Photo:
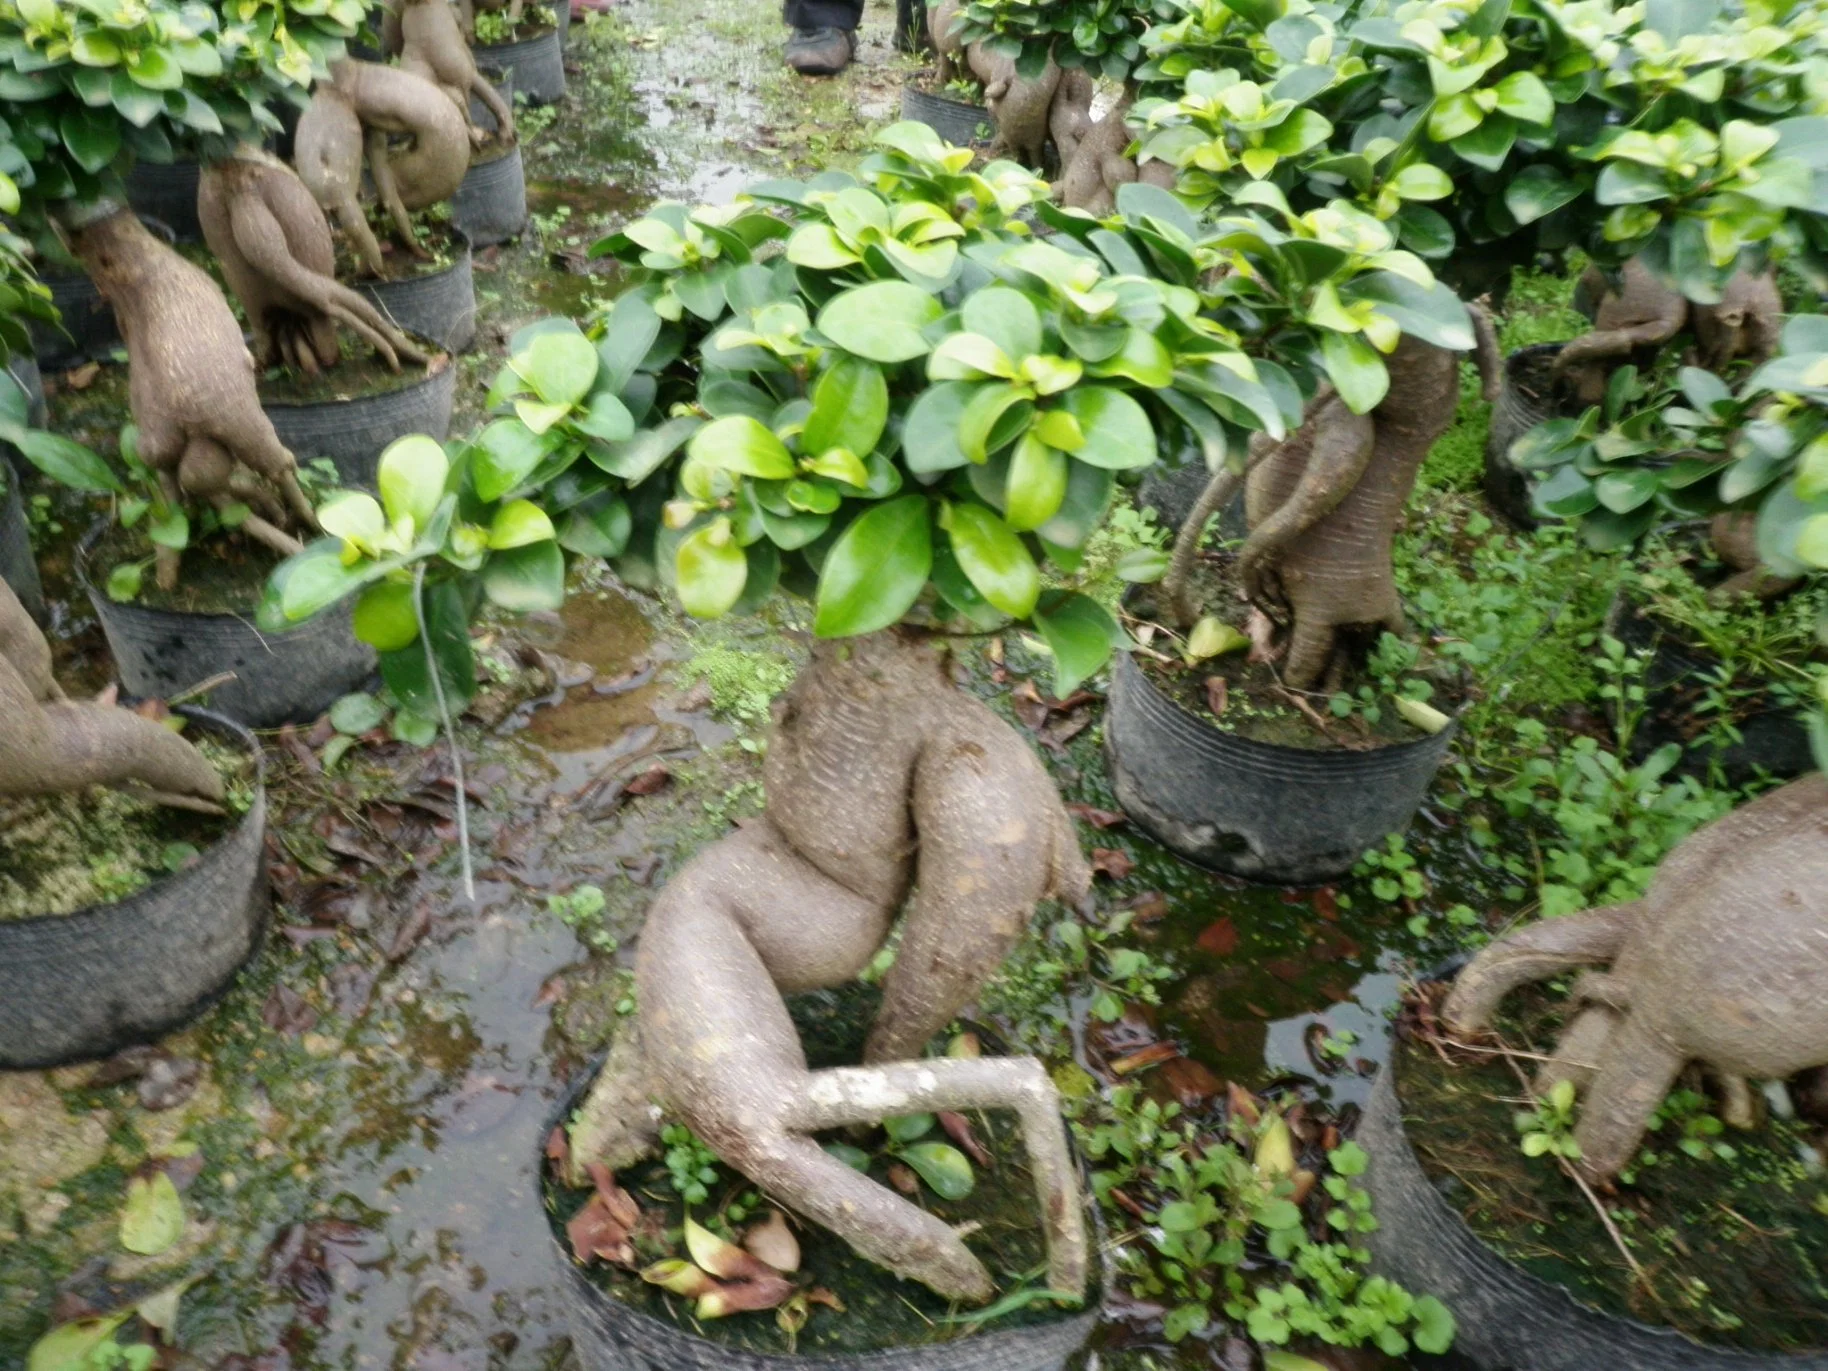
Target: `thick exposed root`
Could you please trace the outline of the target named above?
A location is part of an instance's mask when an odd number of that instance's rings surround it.
[[[1044,897],[1082,897],[1090,880],[1059,797],[1029,749],[983,706],[949,687],[938,652],[884,633],[844,643],[823,643],[784,706],[769,752],[767,813],[702,851],[656,900],[639,943],[639,1051],[620,1045],[573,1129],[574,1166],[604,1154],[621,1161],[651,1141],[649,1100],[685,1121],[724,1159],[788,1207],[836,1232],[864,1255],[951,1298],[983,1302],[994,1292],[988,1272],[946,1224],[824,1154],[808,1133],[930,1110],[1009,1108],[1020,1117],[1047,1227],[1052,1285],[1080,1293],[1089,1261],[1081,1202],[1053,1084],[1033,1059],[919,1060],[927,1044],[984,985]],[[782,995],[852,980],[885,943],[917,853],[919,883],[862,1068],[810,1072]]]
[[[61,793],[93,784],[118,785],[137,783],[150,791],[178,798],[193,807],[215,808],[224,795],[221,777],[191,745],[163,725],[119,707],[67,700],[49,675],[49,649],[8,585],[0,580],[0,797]]]
[[[1644,912],[1641,901],[1542,921],[1514,932],[1484,948],[1458,976],[1443,1012],[1449,1029],[1459,1035],[1477,1034],[1489,1027],[1492,1015],[1503,998],[1515,989],[1571,970],[1610,963],[1618,954]]]

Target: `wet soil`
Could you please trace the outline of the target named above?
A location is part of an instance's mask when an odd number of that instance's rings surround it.
[[[1519,1146],[1520,1081],[1501,1059],[1448,1062],[1424,1044],[1404,1043],[1397,1055],[1406,1129],[1423,1167],[1481,1238],[1541,1279],[1566,1287],[1582,1302],[1607,1312],[1670,1327],[1711,1346],[1787,1353],[1828,1346],[1828,1181],[1824,1181],[1821,1129],[1798,1120],[1772,1118],[1750,1133],[1721,1127],[1698,1072],[1678,1085],[1681,1105],[1646,1141],[1606,1207],[1649,1282],[1640,1281],[1606,1231],[1591,1203],[1550,1157],[1527,1158]],[[1566,1001],[1552,994],[1525,992],[1509,997],[1499,1028],[1506,1042],[1525,1052],[1549,1050],[1564,1017]]]
[[[315,376],[284,366],[270,367],[259,379],[257,387],[262,404],[301,405],[334,403],[392,393],[413,386],[453,364],[450,356],[428,340],[408,335],[430,360],[427,367],[403,360],[395,371],[370,344],[344,337],[339,363]]]
[[[369,221],[382,250],[383,273],[379,278],[367,276],[363,265],[350,253],[346,239],[338,233],[335,274],[341,282],[391,282],[417,279],[447,270],[456,258],[459,248],[450,224],[448,211],[440,205],[438,214],[419,210],[410,215],[415,231],[415,239],[424,255],[412,253],[399,242],[391,217],[371,206]]]
[[[151,566],[146,566],[134,604],[184,613],[251,615],[258,604],[265,579],[279,560],[272,551],[239,535],[223,532],[203,536],[193,532],[193,543],[182,552],[178,583],[168,591],[158,586]],[[129,529],[113,522],[91,552],[89,566],[92,583],[105,594],[110,572],[126,563],[145,563],[156,552],[142,525]]]

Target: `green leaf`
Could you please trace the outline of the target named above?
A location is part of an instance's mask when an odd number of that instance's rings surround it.
[[[535,433],[517,418],[501,418],[490,423],[478,435],[472,447],[470,471],[477,496],[486,502],[494,502],[518,487],[557,446],[556,438]]]
[[[353,613],[353,628],[357,638],[381,651],[391,651],[404,648],[416,641],[419,629],[411,585],[403,582],[385,581],[368,586],[357,600]]]
[[[604,322],[603,335],[596,345],[599,384],[611,393],[620,394],[651,350],[663,324],[648,301],[638,293],[628,292],[618,299]]]
[[[400,650],[380,654],[383,679],[402,706],[430,719],[439,717],[437,695],[427,663],[426,643],[430,644],[432,658],[447,703],[453,716],[465,709],[475,694],[475,664],[462,592],[452,581],[425,584],[422,599],[424,639]]]
[[[65,110],[59,120],[59,130],[65,147],[80,167],[91,173],[97,173],[114,161],[120,151],[122,143],[119,125],[112,117],[93,110]]]
[[[497,510],[491,523],[487,544],[491,550],[502,551],[526,546],[557,537],[550,518],[542,508],[530,501],[522,499],[510,502]]]
[[[818,314],[817,329],[840,347],[858,356],[882,363],[898,363],[924,356],[931,348],[921,331],[940,317],[944,308],[937,298],[919,287],[900,281],[882,281],[844,291],[826,304]]]
[[[329,722],[340,733],[352,736],[360,736],[380,726],[387,718],[387,708],[373,695],[366,692],[354,692],[341,697],[332,704],[329,711]]]
[[[1533,125],[1546,125],[1554,118],[1555,103],[1547,87],[1538,76],[1528,71],[1519,71],[1502,78],[1493,89],[1497,99],[1497,110],[1523,123]]]
[[[44,475],[74,490],[91,493],[124,491],[125,487],[103,459],[83,445],[61,436],[41,430],[29,430],[20,437],[17,446],[26,458]]]
[[[430,523],[443,497],[449,470],[449,461],[440,443],[427,435],[410,435],[393,441],[383,452],[378,462],[377,483],[383,506],[391,522],[411,517],[415,533],[423,532]]]
[[[693,435],[688,446],[688,457],[706,465],[763,479],[791,479],[796,471],[794,460],[784,444],[769,428],[748,415],[732,415],[706,424]]]
[[[510,358],[510,367],[530,384],[544,403],[568,408],[576,404],[591,390],[599,365],[597,350],[574,326],[571,330],[546,332],[535,336],[524,350]]]
[[[950,1201],[962,1200],[975,1189],[975,1176],[969,1162],[959,1150],[947,1144],[925,1141],[896,1150],[895,1155],[913,1169],[930,1188],[943,1199]]]
[[[572,421],[572,425],[579,433],[608,442],[621,442],[631,437],[635,430],[634,420],[623,400],[615,393],[600,385],[589,397],[584,409]]]
[[[1388,372],[1380,355],[1362,335],[1350,335],[1327,329],[1318,330],[1322,357],[1328,374],[1341,398],[1354,413],[1364,414],[1375,408],[1387,394],[1389,383]]]
[[[992,452],[998,451],[1027,426],[1032,409],[1024,390],[1005,382],[991,382],[978,385],[965,406],[958,423],[957,443],[965,457],[972,463],[982,464]]]
[[[1107,663],[1114,648],[1123,644],[1126,636],[1117,620],[1104,606],[1083,593],[1049,592],[1040,599],[1032,617],[1036,627],[1055,659],[1053,698],[1065,699]]]
[[[1296,1354],[1280,1348],[1265,1348],[1264,1353],[1264,1371],[1329,1371],[1325,1365],[1310,1358]]]
[[[1289,1199],[1271,1199],[1262,1203],[1255,1212],[1255,1220],[1263,1228],[1270,1231],[1297,1229],[1303,1221],[1301,1209]]]
[[[1594,483],[1594,493],[1602,506],[1623,515],[1639,508],[1654,498],[1661,485],[1660,473],[1652,469],[1635,468],[1622,471],[1609,471],[1598,477]]]
[[[655,428],[641,431],[625,442],[589,445],[585,453],[597,467],[634,485],[640,484],[669,460],[703,425],[701,420],[691,417],[680,417],[668,420]]]
[[[862,458],[874,450],[890,416],[888,385],[879,366],[858,357],[841,357],[819,379],[812,392],[812,408],[801,436],[802,451],[815,456],[833,448],[842,448]]]
[[[136,1176],[130,1180],[126,1203],[120,1219],[119,1240],[126,1251],[145,1256],[155,1256],[170,1249],[182,1235],[185,1222],[183,1202],[170,1176],[165,1171],[158,1171],[150,1178]]]
[[[892,1117],[882,1121],[885,1131],[893,1142],[899,1144],[911,1143],[931,1132],[936,1125],[935,1116],[929,1113]]]
[[[932,549],[927,497],[916,494],[891,499],[866,510],[845,529],[827,554],[821,568],[816,598],[815,633],[822,637],[852,636],[885,628],[899,620],[911,608],[925,586],[932,567]]]
[[[627,502],[619,497],[600,495],[567,512],[559,533],[559,544],[567,550],[581,555],[608,558],[620,556],[628,544],[632,531],[632,516]]]
[[[1132,396],[1114,387],[1082,384],[1061,396],[1061,407],[1077,421],[1084,435],[1084,445],[1073,454],[1078,461],[1109,470],[1138,469],[1153,464],[1158,457],[1154,431],[1146,412]]]
[[[129,603],[137,599],[142,589],[146,563],[136,561],[117,565],[108,574],[105,584],[105,590],[110,599],[118,603]]]
[[[676,555],[676,580],[681,602],[687,612],[698,618],[715,619],[727,614],[742,597],[748,574],[748,559],[735,539],[729,518],[720,518],[689,534],[679,544]]]
[[[1454,1316],[1444,1303],[1434,1295],[1424,1294],[1416,1299],[1411,1312],[1416,1324],[1410,1335],[1417,1349],[1427,1354],[1438,1355],[1446,1352],[1454,1340],[1457,1330]]]
[[[981,289],[966,298],[960,310],[961,325],[965,331],[988,338],[1009,358],[1017,360],[1041,352],[1043,344],[1042,322],[1034,303],[1022,292],[1006,286],[995,285]]]
[[[130,1311],[114,1315],[64,1324],[48,1332],[33,1345],[28,1355],[25,1371],[93,1371],[92,1354],[109,1342],[130,1316]]]
[[[917,397],[907,411],[902,434],[902,455],[910,472],[925,474],[966,466],[970,460],[961,443],[960,433],[963,417],[971,400],[984,387],[965,382],[943,382],[931,386]]]
[[[1018,531],[1036,530],[1046,524],[1060,508],[1066,494],[1068,460],[1064,454],[1046,445],[1031,431],[1017,443],[1009,465],[1005,495],[1005,517],[1010,527]]]
[[[190,544],[190,526],[188,517],[184,510],[175,506],[161,508],[154,507],[146,525],[148,537],[155,545],[176,551],[184,551]]]
[[[1041,587],[1039,571],[1027,547],[1007,523],[988,507],[963,501],[947,506],[941,520],[949,535],[952,550],[966,576],[990,604],[1015,619],[1026,619],[1036,606]]]
[[[557,543],[549,536],[544,540],[491,553],[482,570],[482,585],[489,599],[500,607],[514,612],[557,611],[564,603],[564,556]]]
[[[867,1173],[870,1162],[870,1155],[861,1149],[848,1144],[833,1142],[821,1144],[824,1151],[860,1173]]]

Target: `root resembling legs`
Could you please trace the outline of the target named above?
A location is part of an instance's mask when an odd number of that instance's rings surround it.
[[[1485,1030],[1498,1003],[1515,988],[1579,967],[1611,962],[1644,912],[1640,901],[1627,904],[1546,920],[1511,934],[1485,949],[1461,972],[1443,1009],[1450,1030],[1461,1035]]]
[[[1685,1063],[1684,1056],[1647,1025],[1646,1015],[1626,1016],[1608,1042],[1606,1057],[1585,1095],[1575,1137],[1582,1154],[1574,1164],[1590,1182],[1606,1182],[1616,1175],[1634,1155],[1653,1112],[1663,1103]]]
[[[784,710],[770,754],[768,812],[700,852],[655,900],[640,940],[637,968],[638,1029],[618,1045],[572,1130],[573,1170],[601,1156],[624,1166],[653,1143],[653,1102],[688,1124],[719,1156],[788,1207],[836,1232],[863,1255],[952,1299],[982,1302],[994,1293],[989,1273],[946,1223],[824,1153],[807,1135],[817,1130],[936,1110],[1003,1107],[1018,1113],[1040,1194],[1055,1289],[1082,1294],[1088,1262],[1083,1215],[1055,1089],[1034,1059],[920,1060],[926,1044],[981,987],[1024,928],[1039,898],[1084,895],[1090,879],[1059,796],[1025,743],[982,705],[950,689],[931,650],[879,634],[842,651],[823,646]],[[862,1067],[811,1072],[782,995],[854,979],[886,941],[902,891],[908,842],[917,841],[919,886]],[[817,816],[847,820],[835,834]],[[825,838],[841,845],[814,853]]]

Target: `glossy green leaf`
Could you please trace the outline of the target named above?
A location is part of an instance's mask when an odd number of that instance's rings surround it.
[[[1016,443],[1010,460],[1005,495],[1005,518],[1011,528],[1020,531],[1032,531],[1045,525],[1060,508],[1066,494],[1068,458],[1042,441],[1032,431]]]
[[[936,1118],[931,1112],[911,1115],[895,1116],[883,1120],[883,1127],[890,1140],[897,1144],[911,1143],[932,1132],[936,1125]]]
[[[923,391],[908,409],[902,432],[902,454],[909,471],[922,474],[948,470],[967,465],[970,459],[963,448],[960,435],[963,417],[972,399],[985,387],[965,382],[941,382]]]
[[[734,536],[729,518],[719,518],[687,535],[677,547],[675,568],[676,582],[682,605],[692,616],[708,619],[720,618],[731,610],[741,598],[748,576],[748,560]]]
[[[620,556],[628,544],[632,531],[632,516],[627,502],[618,496],[600,495],[569,510],[560,523],[559,542],[564,549],[581,555],[608,558]]]
[[[416,641],[419,629],[411,584],[383,580],[367,587],[358,598],[353,611],[353,628],[357,638],[381,651],[401,650]]]
[[[964,331],[990,339],[1008,358],[1017,360],[1042,351],[1043,331],[1040,315],[1031,299],[1022,292],[1009,287],[997,285],[981,289],[968,296],[961,307],[960,322]]]
[[[391,522],[411,517],[415,532],[422,532],[429,524],[444,495],[450,464],[441,444],[427,435],[408,435],[389,444],[380,457],[377,470],[377,485],[383,506]]]
[[[1041,597],[1033,614],[1034,624],[1053,655],[1055,664],[1053,688],[1054,699],[1065,699],[1106,664],[1115,648],[1124,642],[1126,636],[1116,618],[1098,602],[1078,592],[1050,591]]]
[[[342,735],[359,736],[381,726],[386,720],[387,710],[378,698],[367,692],[353,692],[337,698],[328,711],[329,722]]]
[[[951,1201],[962,1200],[975,1189],[975,1177],[968,1159],[957,1149],[947,1144],[935,1142],[921,1142],[897,1149],[895,1155],[913,1169],[928,1186],[943,1199]]]
[[[914,285],[900,281],[881,281],[848,290],[831,299],[818,314],[817,329],[841,348],[863,358],[884,363],[898,363],[926,355],[930,346],[921,331],[940,317],[944,309],[937,297]]]
[[[880,366],[858,357],[842,357],[820,377],[812,392],[812,408],[801,436],[801,450],[813,456],[838,447],[862,458],[875,449],[889,418],[889,392]]]
[[[642,430],[625,442],[587,445],[586,455],[597,467],[634,485],[641,483],[673,457],[703,425],[703,421],[693,417],[679,417],[666,421],[654,428]]]
[[[924,495],[904,495],[875,505],[853,520],[829,550],[821,568],[816,599],[814,630],[820,637],[844,637],[875,631],[897,622],[913,605],[925,586],[932,567],[932,545],[928,501]]]
[[[488,535],[488,547],[495,551],[504,551],[554,539],[556,531],[546,510],[528,500],[522,499],[507,503],[496,511]]]
[[[961,569],[989,603],[1013,618],[1024,619],[1033,611],[1041,589],[1039,570],[1026,546],[1006,522],[988,507],[966,501],[948,505],[942,521]]]
[[[125,487],[106,462],[88,448],[65,437],[41,430],[29,430],[22,435],[18,443],[19,450],[43,475],[75,490],[93,493],[122,491]]]
[[[612,393],[620,394],[651,350],[663,324],[649,302],[638,293],[630,292],[619,297],[604,322],[603,335],[596,345],[600,383]]]
[[[716,468],[764,479],[787,479],[793,477],[796,467],[784,443],[766,426],[748,415],[732,415],[712,422],[694,433],[688,445],[688,455],[694,460]]]
[[[476,436],[470,461],[470,474],[477,496],[488,503],[498,500],[518,487],[557,446],[557,437],[536,434],[517,418],[501,418],[490,423]]]
[[[422,601],[424,632],[421,640],[399,650],[379,654],[383,680],[401,705],[422,717],[439,717],[438,695],[427,659],[427,644],[447,705],[454,716],[468,706],[475,693],[475,664],[469,632],[469,619],[460,589],[450,581],[442,581],[424,586]]]
[[[1153,464],[1158,457],[1154,430],[1146,412],[1134,398],[1115,387],[1083,384],[1063,394],[1060,406],[1077,421],[1084,436],[1084,445],[1074,453],[1075,460],[1110,470],[1139,469]]]
[[[597,349],[575,329],[543,333],[533,338],[524,351],[516,353],[509,361],[513,369],[530,384],[544,403],[568,408],[576,404],[591,390],[599,365]]]
[[[1361,335],[1340,333],[1327,329],[1317,330],[1327,374],[1341,398],[1354,413],[1364,414],[1376,407],[1388,391],[1389,375],[1381,356]]]

